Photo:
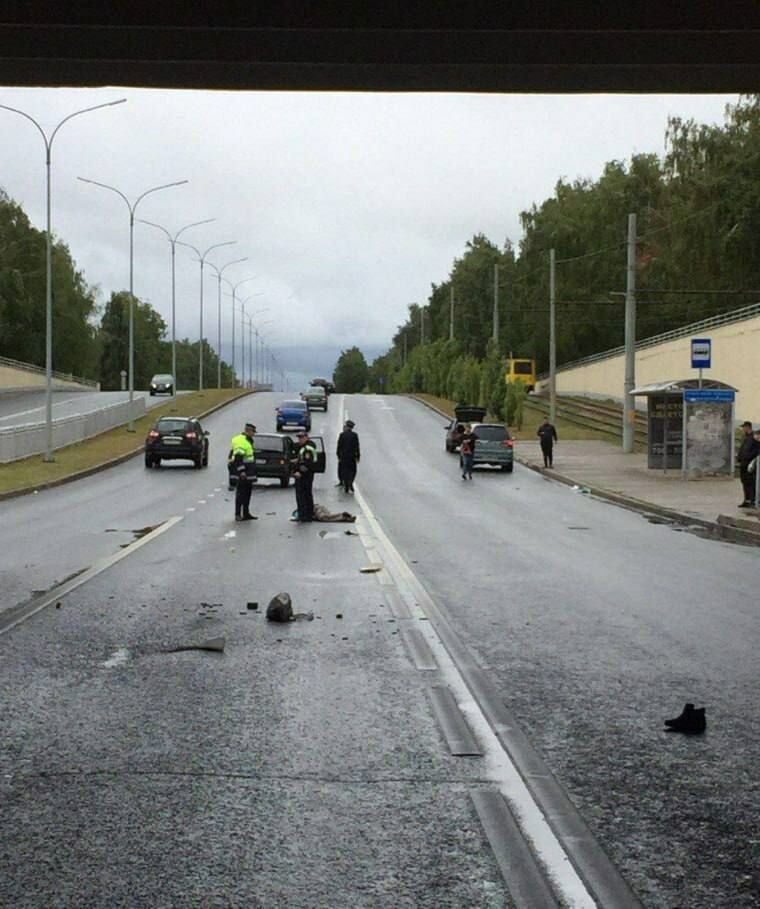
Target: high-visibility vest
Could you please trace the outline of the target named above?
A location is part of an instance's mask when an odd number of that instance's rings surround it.
[[[241,433],[234,436],[231,441],[231,455],[230,460],[233,460],[237,454],[242,454],[244,463],[255,461],[255,449],[253,444],[245,434]]]

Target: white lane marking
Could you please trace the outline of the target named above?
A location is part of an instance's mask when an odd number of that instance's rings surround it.
[[[187,512],[194,512],[196,509],[193,507],[188,507],[184,510]]]
[[[204,499],[202,499],[197,501],[197,504],[206,504],[206,500]]]
[[[482,747],[488,776],[495,783],[514,811],[522,829],[553,882],[572,909],[597,909],[597,904],[585,886],[526,786],[511,759],[502,746],[430,621],[420,623],[420,630],[434,654],[442,673]],[[412,617],[427,618],[425,607],[433,602],[426,590],[385,533],[359,488],[355,485],[355,497],[374,535],[373,550],[382,549],[385,569],[390,572],[401,595],[414,603]]]
[[[206,498],[208,499],[213,498],[214,498],[214,493],[209,493]]]
[[[116,553],[104,558],[75,578],[63,584],[51,591],[49,596],[39,602],[32,608],[22,613],[18,618],[6,625],[2,625],[2,618],[0,614],[0,633],[1,635],[63,597],[134,552],[168,530],[184,518],[180,516],[173,516],[147,534]]]
[[[236,537],[236,532],[235,530],[231,530],[227,532],[226,532],[223,537],[222,539],[231,539]]]
[[[114,668],[126,663],[129,657],[129,649],[123,647],[116,650],[109,659],[100,664],[104,668]]]

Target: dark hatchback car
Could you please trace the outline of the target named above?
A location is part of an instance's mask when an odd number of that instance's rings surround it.
[[[514,443],[509,431],[504,424],[472,423],[472,432],[478,437],[474,449],[473,466],[486,465],[496,466],[506,472],[513,472],[514,454]]]
[[[459,450],[461,439],[461,434],[459,427],[469,423],[482,421],[486,414],[486,409],[478,406],[461,404],[455,405],[455,419],[445,426],[446,430],[445,448],[447,452],[453,453]]]
[[[290,436],[282,434],[272,434],[258,433],[254,436],[255,462],[246,472],[257,480],[261,478],[277,478],[283,488],[287,487],[294,472],[297,447]],[[322,437],[317,436],[309,438],[317,450],[316,473],[324,473],[326,469],[326,456]],[[237,485],[237,478],[232,471],[228,460],[228,485],[231,490]]]
[[[188,459],[193,461],[196,468],[208,467],[209,433],[203,430],[199,421],[194,418],[172,417],[161,417],[148,433],[145,443],[145,466],[148,468],[160,466],[162,460]]]

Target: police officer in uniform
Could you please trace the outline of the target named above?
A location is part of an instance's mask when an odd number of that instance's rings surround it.
[[[230,460],[230,469],[237,477],[237,481],[235,501],[235,521],[255,520],[258,518],[250,512],[250,502],[254,478],[252,473],[255,462],[255,449],[253,443],[253,439],[256,429],[255,424],[247,423],[243,432],[234,436],[231,441]]]
[[[303,523],[313,522],[314,506],[312,489],[317,457],[317,450],[313,442],[309,439],[307,431],[298,431],[297,436],[298,445],[295,475],[295,488],[297,508],[297,521]]]

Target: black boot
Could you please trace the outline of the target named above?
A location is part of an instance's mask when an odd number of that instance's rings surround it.
[[[668,727],[666,731],[673,732],[680,732],[688,734],[698,734],[704,732],[706,728],[705,707],[695,709],[693,704],[686,704],[682,713],[679,717],[665,721],[666,726]]]
[[[666,719],[664,722],[667,727],[676,727],[679,725],[693,713],[694,709],[694,703],[686,703],[680,716],[670,719]]]

